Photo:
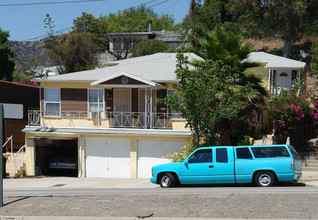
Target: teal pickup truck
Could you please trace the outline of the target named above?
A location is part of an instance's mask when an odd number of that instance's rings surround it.
[[[152,169],[152,175],[151,182],[157,184],[164,188],[172,187],[178,184],[222,184],[245,183],[254,183],[258,186],[265,187],[273,186],[276,182],[283,181],[293,181],[297,182],[301,177],[302,173],[302,164],[299,156],[294,147],[287,145],[263,145],[259,146],[219,146],[198,148],[191,154],[183,162],[171,163],[155,166]]]

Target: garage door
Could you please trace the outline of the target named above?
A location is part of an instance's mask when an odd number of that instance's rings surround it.
[[[175,140],[138,140],[137,143],[138,168],[138,178],[150,178],[151,176],[151,170],[152,166],[171,162],[171,160],[166,158],[161,158],[164,156],[171,153],[179,151],[181,147],[185,145],[185,141]]]
[[[100,138],[85,138],[86,154],[86,177],[97,177],[120,178],[130,178],[130,139]]]

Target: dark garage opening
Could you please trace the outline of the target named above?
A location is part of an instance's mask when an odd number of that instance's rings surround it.
[[[35,174],[38,176],[42,175],[51,176],[63,176],[78,177],[78,143],[77,138],[40,138],[34,138],[35,148]]]

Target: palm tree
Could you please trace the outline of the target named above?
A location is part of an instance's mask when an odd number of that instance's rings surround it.
[[[249,67],[257,66],[259,65],[248,60],[248,54],[254,50],[252,45],[247,43],[242,43],[241,37],[232,33],[228,33],[218,30],[217,31],[209,32],[202,38],[196,39],[196,47],[189,48],[190,51],[195,53],[199,56],[203,58],[203,60],[194,60],[191,64],[195,66],[199,66],[201,62],[207,62],[208,60],[221,61],[226,66],[230,67],[231,71],[228,77],[232,77],[235,83],[236,91],[239,92],[246,86],[250,86],[253,92],[245,96],[245,104],[246,108],[235,118],[222,118],[215,128],[216,132],[220,134],[219,143],[221,145],[227,145],[238,144],[236,143],[231,143],[232,137],[236,135],[234,134],[238,129],[238,118],[242,117],[252,110],[260,110],[265,104],[264,98],[268,95],[266,90],[262,85],[262,80],[253,74],[245,71]]]

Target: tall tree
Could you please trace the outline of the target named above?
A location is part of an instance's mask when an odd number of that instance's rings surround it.
[[[10,48],[8,39],[10,35],[9,36],[9,32],[5,31],[3,31],[0,27],[0,78],[1,80],[12,81],[13,78],[12,73],[13,73],[15,64],[13,60],[11,59],[14,57],[14,53],[12,49]]]
[[[78,71],[91,69],[95,68],[98,64],[96,56],[97,53],[105,50],[105,44],[108,44],[107,36],[102,27],[104,27],[102,23],[91,15],[83,13],[82,17],[74,20],[74,31],[71,32],[62,36],[56,37],[54,34],[54,29],[53,22],[49,14],[44,21],[46,26],[45,27],[49,29],[48,33],[49,37],[46,41],[45,48],[49,49],[49,54],[51,59],[56,61],[57,66],[58,65],[60,74]]]
[[[45,26],[43,27],[48,29],[47,33],[49,37],[45,40],[45,44],[44,47],[49,50],[49,57],[56,63],[59,74],[63,74],[64,72],[64,70],[62,62],[62,58],[61,49],[59,46],[59,44],[57,36],[55,36],[54,31],[55,26],[53,21],[49,14],[46,14],[46,16],[44,20]]]
[[[197,37],[203,37],[205,32],[218,29],[220,27],[227,26],[227,23],[230,23],[232,20],[232,16],[229,9],[229,0],[205,0],[201,4],[202,0],[192,0],[190,6],[189,14],[184,21],[184,26],[190,33],[190,39],[194,39]]]
[[[265,89],[262,85],[261,79],[252,74],[245,71],[248,67],[256,66],[256,63],[251,63],[247,58],[248,54],[253,51],[252,45],[242,43],[241,37],[233,33],[227,33],[219,30],[219,31],[206,33],[204,38],[197,38],[196,43],[197,47],[189,49],[204,59],[205,60],[197,60],[191,63],[196,66],[198,66],[202,63],[210,62],[211,60],[216,61],[221,61],[223,65],[228,67],[230,71],[228,73],[227,77],[231,79],[235,79],[232,83],[238,93],[246,87],[251,89],[250,93],[246,93],[246,96],[241,98],[244,102],[244,106],[235,116],[221,118],[217,124],[215,124],[217,132],[220,134],[219,144],[226,145],[237,144],[232,141],[237,131],[239,131],[238,126],[238,116],[243,116],[247,111],[252,109],[259,110],[264,104],[264,96],[268,96]]]
[[[133,7],[126,9],[122,11],[120,10],[116,13],[112,13],[105,17],[104,18],[108,25],[110,32],[116,33],[127,32],[125,33],[134,32],[148,32],[148,25],[149,21],[152,21],[152,29],[157,31],[164,30],[171,30],[169,31],[177,30],[178,27],[174,25],[174,18],[167,14],[159,15],[152,10],[151,8],[147,8],[143,5],[139,7]]]
[[[241,87],[237,87],[235,83],[236,78],[230,77],[231,73],[230,67],[223,64],[222,61],[218,61],[208,60],[205,62],[198,63],[195,70],[189,70],[189,61],[183,54],[179,53],[177,56],[178,59],[176,72],[179,82],[174,84],[177,94],[167,96],[164,102],[172,108],[178,110],[187,121],[187,126],[193,131],[196,141],[197,146],[199,146],[200,136],[204,134],[205,138],[206,144],[215,144],[216,138],[216,133],[215,126],[222,118],[231,118],[237,115],[244,107],[245,97],[250,95],[253,89],[249,86]],[[181,103],[177,97],[178,94],[183,98]]]
[[[59,46],[62,55],[64,68],[66,73],[79,71],[93,69],[98,65],[98,61],[95,55],[100,49],[95,43],[93,39],[84,34],[80,33],[75,33],[73,32],[63,36],[59,43],[58,48]]]
[[[314,53],[312,57],[311,64],[310,63],[310,68],[311,68],[313,73],[315,74],[317,80],[318,78],[318,37],[315,42],[314,42],[312,46],[312,50]]]
[[[109,45],[109,41],[108,32],[109,32],[107,23],[105,17],[102,17],[96,18],[91,14],[90,14],[83,12],[81,16],[73,20],[73,22],[74,26],[72,27],[73,31],[73,32],[80,33],[93,40],[96,45],[100,48],[100,51],[104,51],[108,49]]]
[[[293,43],[301,38],[303,33],[308,26],[309,22],[311,24],[316,20],[308,16],[307,8],[309,5],[310,0],[235,0],[231,0],[232,11],[235,16],[235,18],[243,28],[256,31],[263,36],[274,36],[283,40],[284,44],[283,56],[288,57],[291,55],[292,43]]]

